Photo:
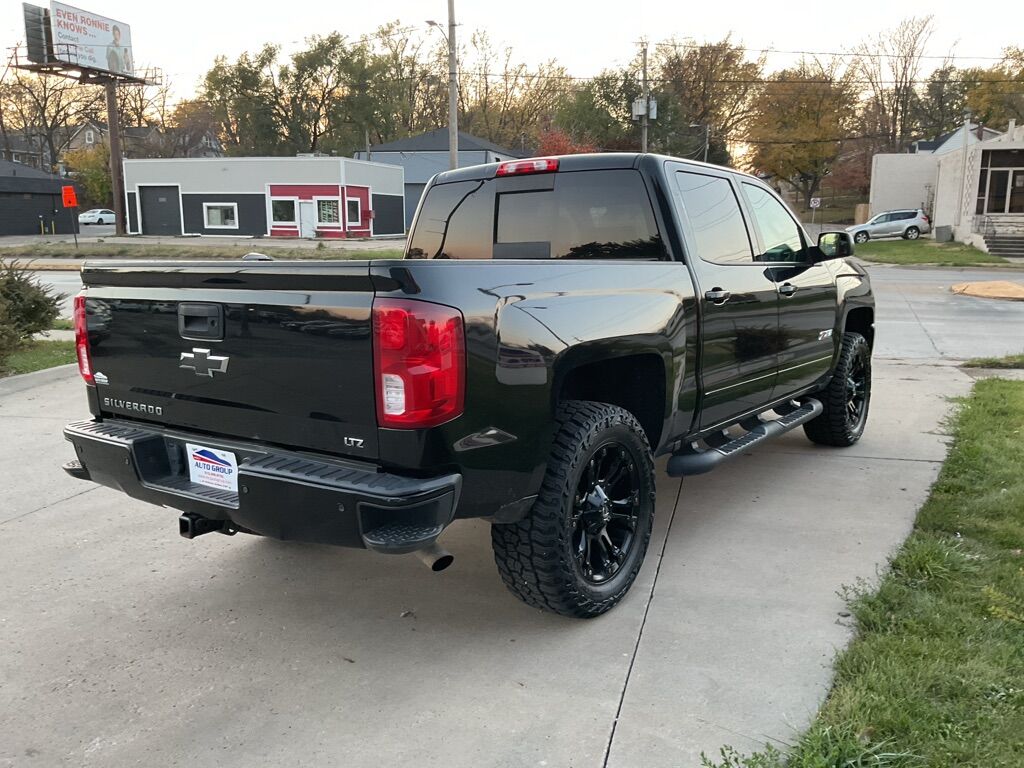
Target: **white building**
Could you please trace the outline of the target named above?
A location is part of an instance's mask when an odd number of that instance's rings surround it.
[[[934,219],[935,226],[951,226],[954,239],[1000,255],[1024,256],[1024,126],[1019,127],[1012,120],[1006,134],[968,145],[967,149],[947,153],[939,158],[936,176]]]
[[[129,234],[328,238],[352,238],[405,234],[404,172],[400,166],[335,157],[315,156],[311,157],[251,157],[124,160],[124,174]]]
[[[946,134],[933,141],[918,141],[913,144],[911,152],[899,153],[881,153],[874,155],[872,162],[871,185],[869,201],[869,216],[895,209],[920,208],[930,213],[934,205],[936,175],[939,161],[942,156],[963,148],[965,130],[961,128]],[[999,132],[977,124],[971,124],[967,133],[968,146],[999,136]]]
[[[873,158],[870,199],[870,215],[899,208],[921,208],[932,214],[932,224],[935,229],[949,227],[954,239],[994,253],[1024,257],[1024,129],[1011,121],[1006,134],[975,125],[947,135],[934,142],[918,142],[916,152],[901,154],[878,154]]]

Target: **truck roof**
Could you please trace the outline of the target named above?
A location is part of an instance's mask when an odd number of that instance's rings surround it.
[[[638,168],[645,158],[664,161],[671,161],[699,168],[703,167],[742,175],[761,181],[757,177],[735,169],[683,158],[651,153],[627,152],[610,152],[544,156],[518,159],[510,162],[520,162],[542,158],[557,158],[559,162],[558,172],[589,170],[600,170]],[[470,181],[494,178],[501,162],[494,163],[471,166],[442,172],[435,177],[433,183],[438,184],[460,181]]]

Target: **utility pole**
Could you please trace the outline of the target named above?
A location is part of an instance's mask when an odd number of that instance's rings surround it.
[[[113,79],[107,79],[105,85],[107,114],[109,159],[112,185],[113,207],[115,214],[116,235],[125,236],[125,201],[122,171],[122,152],[120,122],[117,100],[117,82]]]
[[[706,120],[705,127],[705,140],[703,158],[703,162],[706,163],[708,162],[709,151],[710,137],[710,122]]]
[[[645,154],[648,150],[648,124],[650,108],[650,96],[647,71],[648,67],[647,61],[648,55],[648,44],[646,39],[641,41],[642,61],[642,89],[643,111],[641,118],[641,151]]]
[[[449,143],[450,169],[458,169],[458,92],[456,42],[456,26],[454,4],[454,0],[448,0],[448,34],[447,38],[449,53]]]

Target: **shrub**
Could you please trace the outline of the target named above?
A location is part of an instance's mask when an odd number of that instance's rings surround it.
[[[27,269],[19,267],[12,263],[2,263],[0,267],[0,296],[5,304],[3,327],[14,333],[19,343],[29,339],[33,334],[48,330],[59,315],[59,298],[47,287],[39,284]]]
[[[21,340],[14,328],[13,323],[9,315],[9,310],[8,303],[2,294],[0,294],[0,371],[5,370],[7,358],[17,349],[21,342]]]

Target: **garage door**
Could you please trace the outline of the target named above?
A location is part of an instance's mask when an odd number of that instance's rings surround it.
[[[141,230],[144,235],[175,235],[180,236],[182,232],[181,217],[181,210],[179,198],[179,188],[175,186],[140,186],[138,190],[141,210]]]

